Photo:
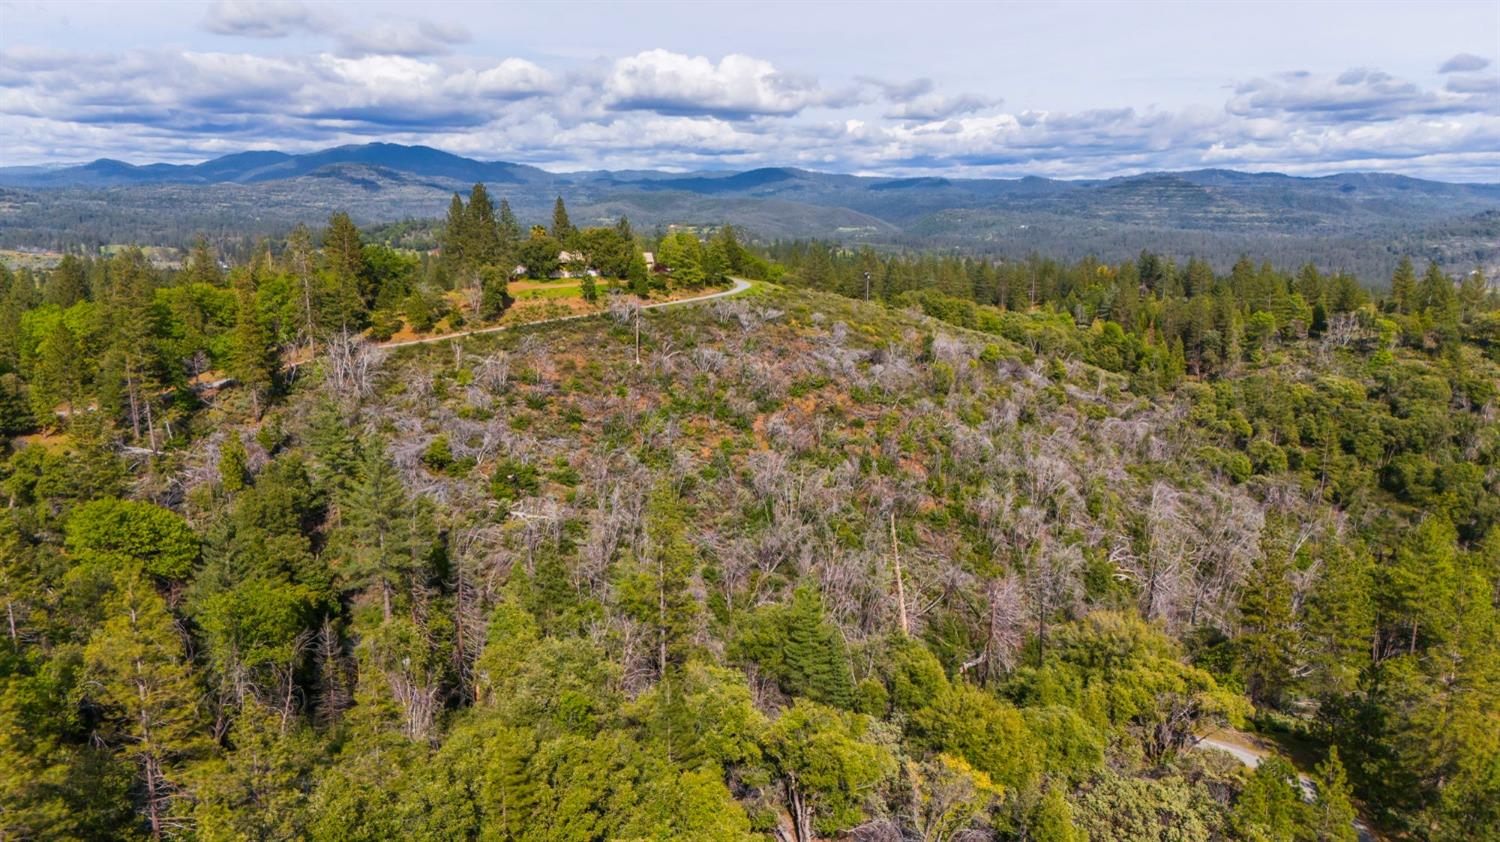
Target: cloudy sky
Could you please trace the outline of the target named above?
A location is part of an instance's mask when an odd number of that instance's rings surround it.
[[[80,2],[0,0],[0,165],[82,161],[104,156],[136,162],[188,162],[248,149],[299,151],[376,140],[425,144],[478,158],[526,162],[557,170],[605,168],[718,169],[780,164],[858,173],[1093,177],[1162,169],[1217,167],[1312,174],[1374,169],[1455,180],[1500,182],[1500,2],[1007,3],[652,3],[308,2],[304,0],[224,0],[220,2]]]

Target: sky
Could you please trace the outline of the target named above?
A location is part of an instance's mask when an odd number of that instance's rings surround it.
[[[0,0],[0,165],[83,162],[104,156],[134,162],[193,162],[254,148],[298,152],[371,141],[424,144],[471,157],[527,163],[558,171],[601,169],[717,170],[781,165],[860,174],[1086,178],[1209,167],[1315,175],[1344,171],[1383,171],[1444,180],[1500,182],[1500,2],[1338,2],[848,3],[712,2],[676,3],[305,2],[300,0],[48,2]]]

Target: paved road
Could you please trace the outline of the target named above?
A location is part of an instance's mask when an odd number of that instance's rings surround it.
[[[1251,769],[1256,768],[1268,753],[1263,750],[1240,743],[1227,741],[1213,736],[1204,736],[1197,741],[1196,747],[1216,749],[1230,754]],[[1356,818],[1353,824],[1361,842],[1378,842],[1379,838],[1363,819]],[[1306,775],[1299,773],[1299,782],[1306,800],[1311,801],[1316,798],[1316,787],[1313,781]]]
[[[578,314],[509,325],[502,325],[429,337],[391,342],[378,343],[376,347],[385,348],[393,348],[432,343],[503,331],[516,328],[588,318],[604,314],[600,312]],[[751,288],[751,283],[742,279],[734,279],[734,286],[730,289],[695,297],[641,305],[641,309],[654,309],[701,302],[736,295]]]

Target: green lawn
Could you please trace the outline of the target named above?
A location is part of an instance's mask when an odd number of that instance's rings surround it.
[[[565,285],[551,286],[542,288],[523,290],[512,294],[516,300],[564,298],[581,297],[581,288],[577,283]]]

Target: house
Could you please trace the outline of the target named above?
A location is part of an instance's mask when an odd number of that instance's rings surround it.
[[[560,268],[550,274],[550,278],[559,279],[579,277],[585,274],[596,277],[600,274],[595,269],[587,268],[587,257],[581,252],[572,252],[564,250],[559,252],[558,257]],[[517,264],[512,271],[512,277],[521,277],[527,275],[527,268],[525,264]]]
[[[585,276],[598,277],[600,272],[588,266],[588,257],[583,253],[564,250],[559,253],[558,258],[561,265],[560,270],[552,274],[551,278],[572,278]]]

